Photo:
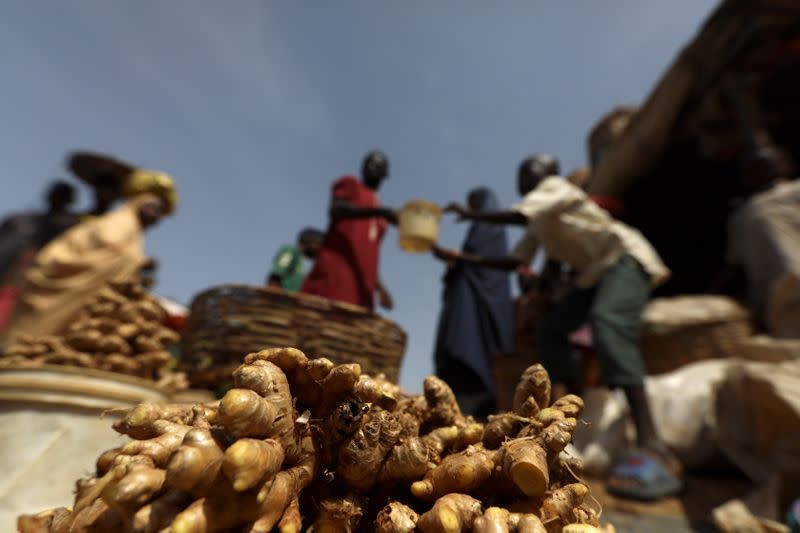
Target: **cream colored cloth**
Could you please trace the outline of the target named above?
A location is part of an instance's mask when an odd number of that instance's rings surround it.
[[[754,196],[732,213],[728,223],[728,263],[743,267],[748,281],[748,303],[758,318],[764,321],[771,334],[781,337],[800,337],[800,181],[782,182],[770,189]]]
[[[670,272],[648,241],[636,230],[614,220],[608,212],[598,206],[580,189],[559,176],[549,176],[514,206],[514,210],[526,216],[529,222],[525,233],[511,253],[526,264],[531,262],[539,246],[543,246],[548,256],[568,264],[579,273],[576,283],[579,287],[586,288],[596,285],[600,279],[623,255],[628,254],[637,260],[650,276],[652,287],[660,285],[669,277]]]
[[[51,242],[39,252],[25,274],[20,296],[9,324],[3,336],[3,341],[11,341],[20,334],[45,335],[62,333],[87,302],[110,281],[130,278],[137,272],[146,258],[143,247],[143,233],[137,212],[140,204],[156,199],[150,195],[140,195],[130,200],[120,208],[107,214],[78,224]]]

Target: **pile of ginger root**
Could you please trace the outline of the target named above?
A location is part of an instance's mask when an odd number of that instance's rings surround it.
[[[149,295],[139,280],[111,282],[86,304],[62,335],[48,335],[44,336],[24,335],[17,338],[6,349],[4,357],[0,358],[0,366],[25,366],[58,365],[97,369],[136,376],[162,383],[163,388],[175,391],[187,388],[188,382],[184,374],[164,371],[171,357],[167,347],[180,339],[178,333],[163,325],[166,313],[156,299]]]
[[[574,474],[577,465],[562,452],[571,439],[584,402],[572,394],[550,403],[550,380],[542,365],[528,367],[516,388],[514,411],[495,415],[483,425],[462,414],[449,385],[435,377],[425,378],[423,395],[409,396],[380,376],[362,375],[358,364],[336,365],[326,358],[309,359],[299,349],[279,348],[249,354],[233,374],[234,387],[218,402],[193,405],[140,404],[114,423],[114,429],[134,440],[99,455],[93,475],[77,482],[73,508],[58,508],[18,518],[21,533],[136,532],[209,533],[312,532],[453,533],[464,531],[538,533],[599,531],[598,513],[587,501],[588,489]]]

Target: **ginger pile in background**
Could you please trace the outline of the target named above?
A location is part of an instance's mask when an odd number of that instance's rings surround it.
[[[165,366],[170,360],[169,346],[179,341],[179,334],[163,325],[166,312],[154,298],[150,296],[139,281],[112,282],[85,306],[63,336],[22,336],[6,349],[4,357],[0,358],[0,365],[8,367],[58,365],[98,369],[135,376],[155,381],[159,387],[173,391],[187,389],[188,383],[184,374],[165,371]]]
[[[598,513],[587,500],[588,488],[575,477],[576,467],[562,452],[571,439],[583,401],[572,394],[550,403],[550,380],[539,364],[527,369],[516,389],[514,412],[495,415],[484,426],[461,414],[450,386],[435,377],[425,378],[423,395],[409,397],[381,377],[362,376],[358,365],[335,365],[326,358],[309,359],[297,349],[285,348],[251,353],[233,374],[234,387],[218,402],[195,406],[141,404],[113,425],[118,432],[134,439],[127,444],[100,454],[94,475],[78,481],[73,509],[59,508],[19,518],[22,533],[113,531],[190,533],[231,532],[356,532],[498,532],[545,533],[598,530]]]

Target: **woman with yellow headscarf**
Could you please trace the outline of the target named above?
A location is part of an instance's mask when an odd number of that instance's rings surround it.
[[[25,274],[18,303],[2,339],[3,344],[22,334],[45,335],[62,333],[84,304],[100,291],[110,281],[133,278],[147,261],[144,251],[143,231],[152,227],[164,216],[173,212],[177,205],[177,193],[173,182],[169,176],[161,172],[133,169],[124,183],[123,192],[128,199],[120,208],[77,225],[54,240],[39,252]]]

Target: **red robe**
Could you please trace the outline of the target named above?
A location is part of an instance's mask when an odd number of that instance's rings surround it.
[[[379,247],[388,225],[382,217],[357,219],[339,219],[331,222],[313,269],[306,278],[301,289],[303,293],[316,295],[373,309],[373,300],[378,280]],[[353,176],[345,176],[336,181],[332,188],[333,199],[342,200],[359,207],[380,207],[376,193]]]

